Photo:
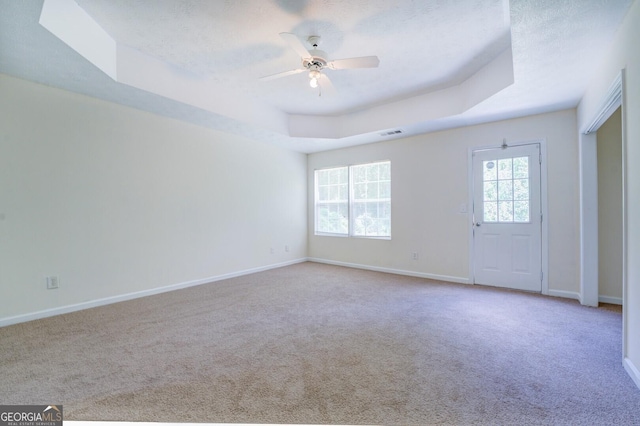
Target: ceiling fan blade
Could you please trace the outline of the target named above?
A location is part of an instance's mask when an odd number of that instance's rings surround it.
[[[276,79],[287,76],[296,74],[307,71],[306,69],[302,68],[298,69],[296,69],[279,73],[272,75],[261,77],[260,80],[264,81],[268,81]]]
[[[376,68],[379,64],[379,60],[377,56],[367,56],[363,57],[357,57],[353,58],[341,59],[330,61],[326,66],[335,70],[345,69],[360,68]]]
[[[325,74],[321,74],[321,77],[319,81],[319,85],[321,90],[321,94],[323,93],[332,94],[336,93],[336,91],[335,87],[332,83],[328,76]]]
[[[283,32],[279,34],[283,40],[285,40],[289,45],[302,59],[309,58],[312,56],[306,48],[302,42],[295,34]]]

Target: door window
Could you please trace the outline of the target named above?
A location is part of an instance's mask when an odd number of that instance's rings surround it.
[[[520,157],[508,158],[483,161],[483,221],[495,223],[530,223],[529,160],[529,156]]]

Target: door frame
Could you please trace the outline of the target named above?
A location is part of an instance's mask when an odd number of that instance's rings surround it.
[[[548,280],[548,222],[547,185],[547,145],[545,137],[540,139],[525,140],[514,142],[507,142],[505,138],[501,144],[478,146],[468,148],[468,204],[469,208],[468,225],[469,259],[469,283],[475,284],[475,258],[473,225],[474,215],[473,161],[473,153],[477,151],[485,151],[490,150],[503,149],[504,144],[510,147],[525,145],[539,144],[542,162],[540,166],[540,204],[543,217],[541,229],[541,265],[542,271],[541,290],[541,294],[549,295]]]
[[[580,277],[580,302],[584,305],[597,307],[599,302],[598,285],[598,204],[597,171],[597,131],[618,107],[622,107],[622,160],[623,174],[622,178],[623,194],[623,224],[623,306],[625,297],[626,245],[626,159],[626,151],[625,110],[622,100],[624,69],[615,78],[592,119],[579,133],[580,175],[580,210],[581,215],[580,228],[580,252],[581,256]]]
[[[606,120],[620,107],[622,124],[622,268],[622,351],[623,359],[627,359],[627,341],[628,319],[626,304],[628,297],[628,287],[627,266],[629,261],[627,241],[628,219],[627,202],[628,198],[627,153],[628,146],[626,126],[627,121],[626,114],[625,79],[627,70],[621,69],[614,79],[591,119],[584,128],[579,129],[580,194],[580,303],[589,306],[598,306],[599,301],[598,286],[598,199],[597,176],[597,131]]]

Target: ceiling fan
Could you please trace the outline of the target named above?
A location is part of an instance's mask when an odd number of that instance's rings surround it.
[[[295,69],[259,78],[263,81],[267,81],[279,78],[304,72],[309,72],[309,83],[312,88],[316,88],[320,85],[326,89],[334,89],[327,75],[321,72],[326,69],[337,70],[360,68],[376,68],[379,64],[379,60],[377,56],[369,56],[332,60],[328,60],[327,52],[317,49],[321,38],[318,36],[312,36],[308,37],[307,42],[311,45],[311,50],[307,50],[303,43],[295,34],[283,32],[279,34],[302,59],[302,67]]]

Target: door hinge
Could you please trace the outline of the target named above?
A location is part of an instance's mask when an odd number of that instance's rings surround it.
[[[543,282],[544,277],[544,273],[542,270],[540,276],[540,281]]]
[[[543,213],[540,213],[540,223],[544,222],[543,221]]]

